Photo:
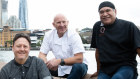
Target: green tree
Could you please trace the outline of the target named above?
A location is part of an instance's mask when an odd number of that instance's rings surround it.
[[[40,47],[41,46],[40,42],[41,41],[37,42],[36,46]]]
[[[11,45],[9,46],[11,47],[13,43],[13,40],[9,40],[7,41],[6,42]]]

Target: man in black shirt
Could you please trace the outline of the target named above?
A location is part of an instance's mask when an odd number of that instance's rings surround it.
[[[1,69],[0,74],[0,79],[52,79],[52,78],[49,71],[44,62],[40,59],[34,56],[33,57],[29,56],[30,48],[31,43],[30,38],[27,34],[21,33],[20,34],[16,34],[16,35],[13,40],[13,45],[12,49],[14,53],[15,57],[13,60],[12,60]]]
[[[98,75],[98,79],[137,79],[137,68],[136,70],[137,64],[136,57],[137,53],[140,57],[140,31],[136,26],[134,23],[116,18],[116,10],[114,4],[108,1],[103,1],[99,6],[99,10],[100,19],[101,21],[96,22],[93,28],[92,40],[91,45],[92,48],[96,48],[95,55],[96,55],[97,67],[97,72],[92,75],[92,77]]]

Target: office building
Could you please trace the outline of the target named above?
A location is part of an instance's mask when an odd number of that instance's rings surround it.
[[[10,16],[10,17],[7,22],[7,24],[6,22],[7,26],[9,26],[14,29],[22,29],[20,20],[15,16]]]
[[[4,28],[2,27],[6,25],[6,21],[8,20],[8,9],[7,11],[8,0],[0,0],[0,28]]]
[[[7,26],[3,26],[3,29],[0,29],[0,47],[11,47],[12,45],[12,41],[16,34],[19,33],[25,33],[30,34],[30,30],[22,29],[12,29],[11,27]]]
[[[26,0],[20,0],[19,5],[19,19],[21,22],[21,27],[27,29],[28,29],[28,15],[27,2]]]

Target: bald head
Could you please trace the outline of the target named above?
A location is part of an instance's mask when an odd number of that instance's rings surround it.
[[[66,20],[67,22],[67,17],[66,19],[65,15],[61,14],[57,14],[54,18],[54,22],[55,22],[60,18],[62,18]]]

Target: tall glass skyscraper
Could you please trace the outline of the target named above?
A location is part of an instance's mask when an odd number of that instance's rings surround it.
[[[21,27],[27,29],[28,29],[28,15],[27,2],[26,0],[20,0],[19,7],[19,18],[21,22]]]
[[[2,27],[6,25],[6,21],[8,20],[8,12],[7,8],[8,0],[0,0],[0,28],[4,28]]]
[[[0,28],[2,28],[2,0],[0,0]]]

